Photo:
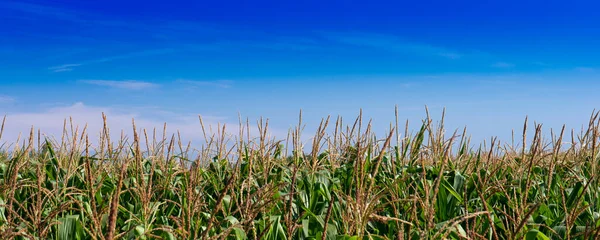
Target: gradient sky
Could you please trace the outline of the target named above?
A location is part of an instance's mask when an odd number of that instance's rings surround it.
[[[239,113],[253,121],[262,116],[269,118],[275,135],[283,137],[289,127],[296,124],[299,110],[303,110],[308,131],[312,131],[322,117],[342,115],[348,123],[363,108],[365,118],[373,118],[376,131],[383,132],[394,118],[394,106],[398,105],[401,121],[408,119],[417,127],[427,105],[434,118],[438,120],[444,106],[447,110],[447,126],[450,130],[467,126],[475,142],[497,135],[508,142],[512,129],[519,130],[526,116],[548,127],[559,128],[562,124],[579,129],[599,103],[600,49],[600,5],[594,1],[300,1],[81,1],[69,0],[23,1],[0,0],[0,113],[8,116],[5,138],[12,139],[33,125],[50,134],[60,133],[64,117],[73,116],[76,123],[90,122],[90,129],[100,129],[100,112],[106,112],[112,125],[117,128],[127,128],[134,116],[142,127],[160,126],[165,120],[172,129],[181,129],[190,140],[199,137],[198,114],[204,115],[209,123],[223,122],[236,125]]]

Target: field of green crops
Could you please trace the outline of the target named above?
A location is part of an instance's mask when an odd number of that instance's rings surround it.
[[[349,122],[338,119],[324,119],[317,131],[305,132],[301,122],[283,139],[269,138],[268,121],[240,122],[238,134],[227,136],[225,126],[213,133],[199,123],[205,135],[200,149],[194,150],[177,135],[166,135],[164,129],[135,130],[132,136],[112,140],[110,129],[87,129],[66,124],[64,135],[46,138],[35,129],[16,141],[0,140],[5,143],[0,154],[0,239],[529,239],[600,239],[600,186],[598,177],[600,125],[598,114],[592,114],[589,125],[580,132],[560,129],[543,133],[540,125],[513,126],[526,131],[514,133],[514,142],[499,142],[492,138],[484,143],[471,143],[464,130],[444,129],[443,117],[433,122],[429,116],[417,123],[394,122],[386,135],[375,136],[371,128],[374,123],[358,118]],[[99,140],[87,137],[101,131]],[[250,128],[259,133],[249,137]]]

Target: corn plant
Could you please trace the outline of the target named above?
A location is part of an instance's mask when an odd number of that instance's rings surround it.
[[[138,129],[133,121],[133,135],[113,139],[105,116],[99,139],[90,141],[87,127],[80,128],[65,120],[63,133],[58,140],[32,128],[27,136],[3,147],[0,152],[0,239],[350,239],[600,239],[600,186],[598,181],[600,124],[599,113],[593,113],[586,129],[577,134],[564,129],[544,135],[540,124],[533,125],[533,137],[526,135],[531,127],[526,119],[520,143],[503,143],[494,138],[478,146],[470,142],[466,129],[446,132],[443,113],[440,121],[434,122],[428,113],[415,132],[409,132],[409,121],[401,128],[396,110],[396,122],[379,138],[372,130],[373,123],[363,121],[362,114],[350,124],[344,124],[342,118],[322,120],[310,142],[302,142],[303,117],[283,140],[269,136],[268,121],[259,120],[256,126],[257,136],[250,136],[250,123],[241,121],[237,135],[229,135],[225,125],[218,125],[216,132],[206,129],[200,117],[200,124],[205,142],[196,150],[178,135],[166,135],[166,124],[162,131]],[[0,141],[4,128],[4,118],[0,132]]]

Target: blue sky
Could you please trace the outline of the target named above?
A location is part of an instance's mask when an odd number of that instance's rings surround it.
[[[425,116],[424,105],[428,106],[434,117],[439,117],[443,108],[447,108],[447,126],[452,129],[467,126],[475,142],[495,135],[507,141],[512,129],[519,130],[526,115],[545,126],[557,128],[563,124],[578,129],[586,122],[593,109],[597,108],[600,70],[600,17],[595,11],[600,6],[592,1],[499,1],[492,3],[481,1],[271,1],[75,1],[71,0],[27,1],[0,0],[0,114],[8,114],[9,138],[35,124],[50,134],[59,132],[64,117],[73,116],[77,123],[89,122],[91,128],[99,126],[100,112],[108,112],[111,123],[117,128],[127,128],[132,116],[144,127],[160,126],[165,121],[191,139],[199,137],[198,114],[205,116],[210,123],[237,123],[238,113],[253,120],[261,116],[269,118],[275,135],[284,137],[286,130],[297,122],[298,110],[303,109],[307,129],[312,130],[322,117],[340,115],[350,121],[362,107],[366,118],[373,118],[378,132],[384,132],[394,117],[394,106],[398,104],[401,120],[410,119],[416,128],[419,120]]]

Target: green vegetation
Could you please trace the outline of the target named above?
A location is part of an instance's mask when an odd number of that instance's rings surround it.
[[[242,121],[237,137],[226,137],[224,126],[215,133],[205,132],[206,142],[201,150],[194,151],[177,136],[165,136],[164,131],[135,131],[128,142],[125,137],[113,142],[108,128],[102,129],[100,138],[91,146],[86,129],[67,127],[60,141],[45,139],[33,130],[27,139],[8,146],[0,154],[0,239],[529,239],[600,239],[600,186],[598,182],[600,122],[597,114],[593,114],[588,128],[579,134],[563,131],[547,134],[544,141],[540,124],[533,127],[535,135],[518,137],[520,144],[506,144],[493,140],[473,149],[464,131],[445,133],[443,121],[435,122],[428,117],[421,123],[419,131],[398,130],[398,121],[388,134],[378,139],[371,131],[371,123],[363,123],[361,117],[346,126],[339,118],[335,121],[323,120],[308,149],[303,149],[301,139],[302,123],[290,131],[288,138],[278,142],[268,136],[268,122],[259,121],[257,138],[248,137],[250,124]]]

